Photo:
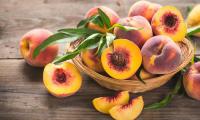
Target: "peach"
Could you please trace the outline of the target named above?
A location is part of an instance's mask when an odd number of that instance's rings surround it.
[[[114,106],[120,104],[127,104],[129,100],[129,95],[128,91],[123,91],[118,93],[114,96],[102,97],[96,98],[92,101],[93,105],[97,111],[101,112],[102,113],[108,114],[110,109]]]
[[[143,59],[143,65],[145,69],[146,70],[150,73],[155,74],[166,74],[172,72],[180,65],[182,57],[181,51],[179,47],[170,37],[163,35],[159,35],[151,38],[145,43],[141,50]]]
[[[142,80],[149,79],[155,77],[155,74],[152,74],[148,72],[144,69],[142,69],[139,74],[139,75]],[[135,75],[130,79],[134,79],[138,80],[139,78]]]
[[[86,13],[85,17],[88,18],[93,16],[97,14],[98,14],[98,8],[102,10],[108,17],[110,20],[111,26],[115,24],[119,19],[119,17],[116,12],[112,10],[112,9],[105,6],[97,6],[92,8]],[[105,33],[103,32],[107,32],[107,29],[105,25],[104,28],[102,28],[99,26],[91,22],[88,24],[88,28],[99,31]]]
[[[138,16],[138,15],[141,16],[145,17],[150,23],[152,19],[152,18],[154,15],[162,6],[159,4],[154,3],[142,0],[140,1],[139,1],[132,5],[129,11],[128,15],[129,17]]]
[[[187,23],[188,27],[195,27],[200,25],[200,4],[195,5],[194,7],[189,14],[187,18]],[[199,32],[195,34],[193,35],[199,37],[200,37],[200,32]]]
[[[127,104],[123,105],[117,105],[110,109],[109,112],[113,119],[114,118],[116,120],[135,120],[141,113],[143,109],[144,105],[143,97],[141,96],[138,97],[133,99]]]
[[[120,80],[129,78],[137,71],[140,66],[142,62],[142,57],[141,52],[138,46],[132,42],[128,40],[124,39],[117,39],[113,41],[113,46],[111,46],[103,50],[101,57],[102,66],[106,72],[107,73],[112,77]]]
[[[57,97],[66,97],[71,95],[78,91],[80,89],[82,82],[82,78],[80,73],[74,65],[75,64],[73,64],[69,62],[63,62],[62,64],[56,65],[52,63],[47,64],[44,69],[43,76],[43,81],[46,88],[51,94]]]
[[[21,39],[20,44],[20,50],[21,54],[27,63],[33,66],[42,67],[51,62],[54,60],[58,53],[58,46],[56,44],[48,46],[45,50],[41,51],[38,56],[34,59],[33,57],[33,53],[34,49],[38,46],[50,36],[52,35],[52,32],[49,31],[45,29],[33,29],[25,34]]]
[[[189,67],[189,68],[184,75],[183,83],[184,85],[185,90],[188,95],[188,96],[192,97],[192,98],[200,101],[200,62],[196,62],[198,63],[195,63]]]
[[[146,18],[145,18],[141,16],[133,16],[135,17],[130,17],[124,18],[119,20],[118,23],[123,24],[121,25],[127,26],[139,28],[143,28],[141,30],[137,30],[127,31],[122,30],[116,27],[114,30],[114,34],[118,37],[116,38],[127,39],[133,42],[139,46],[141,48],[146,41],[153,36],[152,29],[149,23]]]
[[[93,70],[97,72],[103,72],[104,70],[101,63],[100,57],[97,55],[95,55],[96,49],[92,49],[90,50],[86,50],[81,53],[81,56],[83,61],[86,65],[87,66]]]
[[[181,41],[183,40],[185,36],[187,31],[187,27],[185,22],[184,21],[183,17],[180,11],[176,8],[172,6],[164,6],[156,12],[152,19],[151,25],[154,33],[156,35],[166,35],[170,37],[176,42]]]

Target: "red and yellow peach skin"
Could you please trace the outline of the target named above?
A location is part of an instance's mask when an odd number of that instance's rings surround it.
[[[38,56],[34,59],[33,57],[33,53],[34,49],[38,46],[45,40],[50,36],[52,35],[52,32],[49,31],[45,29],[33,29],[25,34],[21,39],[20,44],[20,50],[21,54],[28,64],[32,65],[33,66],[42,67],[51,62],[54,60],[58,53],[58,46],[54,44],[49,46],[44,50],[40,52]]]

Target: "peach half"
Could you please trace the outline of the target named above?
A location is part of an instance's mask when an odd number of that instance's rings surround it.
[[[114,34],[118,37],[117,38],[123,39],[127,39],[135,43],[136,44],[141,48],[146,41],[153,36],[153,34],[152,29],[150,24],[147,20],[147,19],[141,16],[133,16],[135,17],[130,17],[124,18],[119,20],[118,23],[123,25],[126,26],[134,27],[139,28],[143,28],[139,30],[137,30],[125,31],[120,29],[116,27],[114,30]]]
[[[157,11],[162,7],[160,4],[150,2],[148,1],[142,0],[140,1],[139,1],[133,4],[130,9],[128,15],[129,17],[138,16],[142,16],[146,18],[150,23],[152,19],[152,18]]]
[[[129,95],[128,91],[123,91],[118,93],[114,96],[101,97],[97,98],[96,98],[92,101],[93,105],[97,111],[101,112],[102,113],[109,114],[109,111],[113,106],[121,104],[127,104],[129,100]]]
[[[180,47],[169,37],[164,35],[159,35],[151,38],[145,43],[141,50],[143,59],[143,65],[145,69],[146,70],[150,73],[155,74],[166,74],[174,71],[180,64],[182,60],[182,56]]]
[[[170,37],[171,37],[171,39],[177,42],[183,40],[185,36],[187,31],[187,27],[186,23],[185,23],[181,13],[178,9],[172,6],[164,6],[156,12],[152,19],[151,24],[153,31],[155,35],[166,35]]]
[[[126,79],[132,76],[137,71],[140,66],[142,62],[142,57],[141,52],[138,46],[132,42],[126,39],[117,39],[113,41],[113,45],[112,46],[105,49],[104,50],[102,53],[101,58],[102,65],[105,71],[112,77],[118,79]]]
[[[119,19],[119,17],[117,13],[113,10],[112,9],[105,6],[97,6],[92,8],[86,13],[85,17],[88,18],[93,16],[97,14],[98,14],[98,8],[102,10],[108,17],[110,20],[111,26],[115,24]],[[91,21],[88,25],[88,28],[99,31],[105,33],[103,32],[107,32],[107,29],[104,25],[104,28],[101,28],[101,27],[97,25],[92,22]]]
[[[22,56],[28,64],[34,66],[38,67],[42,67],[51,62],[55,59],[58,53],[58,45],[54,44],[49,46],[39,53],[39,55],[35,58],[33,58],[33,52],[37,46],[38,46],[50,36],[52,35],[52,32],[49,31],[45,29],[33,29],[25,34],[21,39],[20,44],[20,51]]]
[[[103,72],[104,70],[101,63],[100,57],[97,55],[95,55],[96,49],[92,49],[90,50],[86,50],[81,53],[81,55],[82,59],[86,66],[87,66],[91,69],[97,72]]]
[[[80,73],[75,66],[71,63],[67,62],[63,62],[62,64],[57,65],[50,63],[45,66],[43,73],[43,81],[46,88],[51,94],[57,97],[66,97],[71,95],[78,91],[80,89],[82,82],[82,78]]]
[[[183,81],[184,87],[188,96],[192,97],[192,98],[200,101],[200,62],[196,62],[198,63],[195,63],[191,66],[189,68],[184,75],[184,77]]]
[[[143,97],[141,96],[138,97],[133,99],[127,104],[123,105],[117,105],[110,109],[109,112],[113,119],[114,118],[116,120],[135,120],[141,113],[143,109],[144,105]]]

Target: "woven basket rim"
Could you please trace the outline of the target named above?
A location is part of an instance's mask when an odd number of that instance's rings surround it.
[[[141,84],[146,85],[141,82],[142,81],[132,79],[122,80],[117,79],[109,77],[110,76],[105,76],[101,74],[96,72],[89,68],[84,64],[83,63],[80,57],[80,55],[78,55],[78,56],[72,59],[72,60],[74,63],[80,70],[81,71],[87,74],[93,78],[100,79],[101,81],[102,83],[102,81],[112,84],[118,84],[120,85],[121,83],[131,85],[131,84],[134,85],[138,84],[139,85],[143,85]],[[190,61],[194,54],[194,49],[192,44],[189,40],[185,38],[183,41],[179,42],[180,43],[181,43],[188,47],[188,51],[189,49],[187,56],[184,58],[188,58],[182,61],[182,62],[177,69],[176,69],[172,72],[167,74],[163,74],[159,76],[154,77],[149,79],[147,79],[143,80],[147,83],[152,82],[150,83],[155,82],[157,82],[157,79],[154,78],[159,78],[161,79],[166,77],[175,75],[178,72],[186,66]]]

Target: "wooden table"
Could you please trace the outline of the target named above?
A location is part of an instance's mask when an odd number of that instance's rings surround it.
[[[90,78],[83,74],[84,80],[81,90],[75,95],[67,98],[59,99],[48,94],[42,83],[42,68],[35,68],[28,65],[25,62],[21,57],[19,53],[19,41],[21,36],[26,32],[31,29],[40,27],[50,29],[51,31],[55,31],[60,28],[69,27],[74,27],[77,23],[77,22],[83,18],[88,9],[96,5],[105,5],[117,11],[120,16],[125,17],[131,4],[137,0],[61,0],[0,0],[0,75],[0,120],[61,120],[107,120],[111,119],[108,115],[104,115],[96,111],[91,104],[91,100],[96,97],[113,94],[114,92],[99,86],[99,85]],[[144,110],[138,119],[143,120],[200,120],[200,102],[189,98],[186,96],[176,96],[172,103],[166,107],[158,110]],[[143,95],[146,104],[160,100],[172,87],[173,81],[166,85],[152,91],[140,94]],[[187,6],[191,6],[200,1],[198,0],[161,0],[157,2],[163,5],[169,4],[178,7],[186,17],[186,10]],[[131,94],[132,97],[140,95],[138,94]],[[198,41],[197,46],[200,46]]]

